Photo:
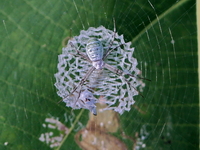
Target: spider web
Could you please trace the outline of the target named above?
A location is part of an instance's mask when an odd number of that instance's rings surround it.
[[[0,31],[0,65],[1,71],[0,80],[1,86],[0,95],[0,149],[67,149],[90,149],[107,148],[106,144],[110,146],[115,146],[118,144],[125,149],[198,149],[199,145],[199,107],[198,102],[197,43],[197,32],[196,9],[196,1],[192,0],[163,1],[147,0],[130,0],[126,1],[118,0],[97,0],[93,1],[89,0],[51,0],[29,1],[25,0],[11,1],[2,0],[0,3],[0,14],[1,18]],[[61,99],[57,94],[57,90],[54,85],[56,81],[54,75],[57,71],[58,55],[62,54],[62,48],[66,46],[68,40],[73,37],[79,35],[81,30],[87,30],[91,27],[97,28],[101,25],[108,29],[113,31],[114,27],[113,19],[115,20],[116,30],[118,34],[123,36],[126,43],[131,41],[131,47],[134,47],[133,57],[137,59],[137,68],[141,71],[141,75],[152,82],[144,81],[145,85],[142,92],[143,98],[139,95],[133,97],[135,102],[129,111],[125,111],[122,115],[116,114],[110,110],[103,115],[99,112],[96,118],[91,118],[95,116],[88,116],[88,111],[83,109],[73,110],[65,106],[65,103],[56,103]],[[114,53],[110,57],[110,64],[117,66],[120,58],[116,57],[117,60],[112,60]],[[103,77],[110,77],[115,75],[109,72],[104,72]],[[76,75],[80,80],[84,71]],[[106,98],[99,95],[98,99]],[[97,141],[102,141],[101,146]],[[118,149],[115,147],[110,149]]]
[[[90,89],[94,89],[93,95],[99,96],[103,96],[105,98],[105,102],[97,100],[96,103],[106,103],[108,106],[101,111],[106,110],[112,109],[121,114],[125,111],[129,111],[134,102],[133,96],[138,95],[138,91],[136,89],[139,85],[141,88],[144,84],[138,76],[141,72],[137,67],[137,60],[133,56],[134,48],[130,48],[131,42],[127,43],[124,42],[123,35],[119,36],[118,34],[113,31],[109,30],[102,26],[101,26],[97,28],[90,27],[87,31],[83,30],[81,31],[79,36],[76,36],[69,40],[67,46],[63,50],[62,54],[57,58],[59,59],[58,66],[58,73],[55,74],[56,80],[55,85],[59,91],[58,90],[58,95],[62,97],[64,102],[66,102],[66,106],[71,107],[74,109],[78,109],[83,108],[87,109],[86,105],[79,99],[82,92]],[[112,73],[107,72],[105,73],[106,70],[95,70],[89,77],[84,84],[79,87],[74,91],[74,89],[81,81],[84,77],[92,64],[80,56],[76,51],[77,50],[86,55],[86,45],[88,41],[91,37],[95,37],[99,39],[102,44],[105,52],[114,49],[108,56],[104,62],[107,64],[112,65],[112,67],[118,68],[123,70],[125,74],[131,74],[136,77],[132,77],[128,75],[124,75],[130,77],[125,78],[123,74],[122,76],[118,75],[118,77],[115,72],[109,71]],[[75,92],[71,93],[73,91]]]

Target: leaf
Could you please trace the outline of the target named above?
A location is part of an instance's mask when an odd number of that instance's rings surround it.
[[[146,149],[198,149],[198,130],[199,120],[197,119],[199,114],[198,96],[197,51],[197,32],[195,0],[172,1],[172,0],[160,2],[150,1],[105,1],[88,1],[74,0],[58,1],[54,0],[46,1],[29,1],[25,0],[11,1],[4,0],[0,2],[0,16],[1,20],[0,31],[0,67],[1,71],[0,78],[0,149],[44,149],[42,150],[50,149],[50,143],[41,142],[41,135],[47,133],[52,133],[57,136],[64,135],[61,145],[56,149],[80,149],[76,143],[74,137],[77,132],[87,124],[88,118],[88,111],[80,110],[71,111],[71,108],[65,107],[64,103],[57,103],[60,99],[57,95],[54,85],[55,81],[54,75],[57,71],[57,57],[61,52],[63,46],[61,41],[68,37],[72,37],[79,34],[81,30],[102,25],[109,29],[114,30],[113,17],[115,21],[117,32],[124,35],[126,41],[131,41],[135,49],[134,55],[138,60],[140,68],[144,77],[152,80],[151,82],[145,81],[146,85],[143,92],[144,98],[138,96],[132,110],[120,116],[120,121],[121,129],[114,135],[124,142],[129,149],[131,149],[141,142],[140,147],[145,146]],[[62,130],[56,130],[52,127],[63,127]],[[122,139],[122,132],[125,134]]]

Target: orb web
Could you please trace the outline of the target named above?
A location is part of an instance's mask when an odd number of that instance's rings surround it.
[[[119,75],[104,68],[101,70],[95,70],[89,77],[85,83],[81,86],[73,93],[71,93],[85,75],[92,65],[91,63],[81,57],[77,54],[76,49],[80,51],[86,55],[86,45],[89,39],[92,37],[98,38],[102,44],[104,48],[104,55],[107,50],[115,49],[108,55],[104,62],[112,66],[121,70],[125,73],[134,75],[135,76],[139,75],[141,72],[137,67],[137,59],[133,57],[134,48],[131,46],[131,42],[126,43],[123,36],[117,33],[102,26],[97,28],[91,27],[87,30],[82,30],[79,36],[74,37],[69,40],[67,46],[62,49],[62,53],[58,57],[58,66],[57,64],[58,71],[55,75],[56,81],[55,85],[58,90],[57,94],[61,97],[66,104],[66,106],[75,109],[79,109],[81,108],[88,109],[88,106],[80,99],[80,95],[87,90],[93,91],[90,93],[96,98],[94,103],[106,103],[107,107],[102,110],[108,110],[112,109],[117,112],[121,114],[125,111],[129,111],[134,103],[134,96],[138,95],[138,91],[136,90],[139,86],[140,89],[146,85],[143,82],[137,78],[132,77],[128,75],[119,76]],[[98,100],[98,96],[103,96],[105,100],[103,101]]]

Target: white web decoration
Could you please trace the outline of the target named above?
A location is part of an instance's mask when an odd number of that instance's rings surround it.
[[[107,107],[102,110],[108,110],[112,109],[117,112],[121,114],[125,111],[129,111],[134,103],[135,102],[133,97],[140,93],[135,89],[140,86],[144,87],[144,83],[140,79],[144,79],[137,76],[142,72],[137,68],[137,60],[133,56],[134,48],[131,48],[131,42],[125,43],[123,35],[119,35],[114,31],[109,30],[102,26],[98,27],[99,28],[90,27],[87,31],[83,30],[81,31],[79,36],[76,36],[69,40],[67,46],[62,49],[62,54],[58,56],[58,73],[55,74],[56,81],[55,85],[58,90],[57,94],[61,97],[66,104],[66,106],[74,109],[78,109],[82,108],[90,110],[94,114],[96,115],[96,108],[95,103],[100,103],[97,98],[102,95],[107,100],[102,102],[107,104]],[[106,54],[106,59],[102,62],[106,64],[104,64],[101,69],[97,69],[91,64],[93,63],[89,58],[86,53],[86,46],[90,38],[95,38],[102,43],[103,48],[104,52],[104,58]]]

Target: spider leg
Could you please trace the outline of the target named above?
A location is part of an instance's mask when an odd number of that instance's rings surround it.
[[[115,38],[116,32],[115,19],[113,17],[114,29],[113,40],[111,40],[109,44],[108,49],[106,52],[106,54],[109,49],[113,44]]]
[[[74,48],[78,55],[81,56],[81,58],[85,59],[90,62],[92,61],[88,58],[88,56],[83,53],[74,46],[72,42],[68,43],[70,44],[72,48]],[[78,56],[76,54],[72,54],[76,56]]]
[[[105,66],[104,67],[112,72],[113,72],[118,75],[120,76],[127,75],[131,76],[132,77],[137,78],[137,77],[131,74],[127,73],[125,73],[125,72],[110,65],[105,63]],[[124,78],[124,79],[128,85],[134,88],[138,93],[140,95],[144,98],[144,97],[136,88],[132,86],[128,80]]]
[[[129,73],[127,73],[110,65],[106,63],[105,64],[105,68],[106,68],[111,71],[121,76],[124,75],[128,75],[132,77],[137,78],[144,80],[150,81],[152,80],[144,78],[137,76],[133,75]]]
[[[79,98],[81,93],[81,88],[78,94],[78,96],[74,104],[74,108]],[[82,88],[82,85],[81,86]],[[78,87],[77,86],[77,88],[78,88]]]
[[[107,57],[110,53],[111,51],[117,48],[117,47],[110,50],[109,50],[113,44],[115,38],[116,32],[116,30],[115,19],[113,18],[114,27],[114,31],[113,38],[110,42],[108,47],[107,50],[104,55],[103,59],[104,61],[106,57],[107,59]],[[121,45],[120,44],[120,46],[121,46]]]
[[[87,71],[86,75],[83,77],[83,79],[79,82],[79,84],[74,88],[73,91],[69,93],[70,94],[65,97],[63,99],[67,98],[69,96],[72,94],[79,88],[79,86],[82,86],[84,83],[95,69],[95,67],[92,66],[90,69]],[[79,93],[80,94],[80,93]],[[80,96],[80,95],[79,96]],[[78,98],[79,98],[79,97]]]
[[[112,49],[108,50],[105,54],[103,58],[104,61],[110,53],[117,48],[125,44],[121,44]]]
[[[95,69],[95,67],[91,67],[87,72],[86,74],[76,87],[74,88],[72,92],[71,92],[61,100],[57,103],[59,103],[69,96],[73,94],[78,88],[78,87],[83,85],[84,83]],[[76,48],[73,44],[74,43],[70,42],[71,47],[75,49],[77,53],[78,54],[69,53],[70,55],[79,56],[84,59],[85,59],[89,62],[92,63],[92,61],[88,58],[89,57],[77,49]],[[75,105],[77,101],[80,96],[80,92],[79,91],[79,96],[78,96],[76,101],[75,103]]]
[[[80,57],[79,56],[84,59],[91,63],[93,62],[91,61],[89,61],[91,60],[86,57],[84,56],[86,55],[75,54],[71,53],[67,53],[76,57]]]

